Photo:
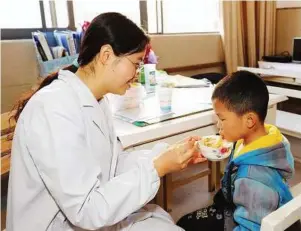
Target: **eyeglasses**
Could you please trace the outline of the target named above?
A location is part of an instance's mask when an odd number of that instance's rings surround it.
[[[139,71],[142,67],[144,65],[143,61],[138,62],[140,63],[135,63],[131,60],[125,56],[126,59],[131,62],[134,66],[136,71]]]

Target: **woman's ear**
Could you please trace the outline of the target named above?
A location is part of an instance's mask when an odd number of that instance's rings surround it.
[[[245,123],[247,127],[248,128],[250,129],[254,127],[258,121],[258,117],[255,113],[251,112],[250,112],[244,115],[244,117]]]
[[[106,65],[110,62],[111,56],[112,58],[114,53],[112,47],[109,45],[105,45],[101,47],[99,54],[99,58],[100,62],[104,65]]]

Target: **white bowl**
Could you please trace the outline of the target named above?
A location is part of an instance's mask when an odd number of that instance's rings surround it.
[[[229,157],[231,153],[233,147],[233,143],[227,142],[226,140],[222,140],[222,143],[220,147],[210,147],[205,145],[204,143],[204,139],[209,138],[216,139],[216,140],[220,139],[220,136],[205,136],[199,141],[198,142],[198,146],[200,150],[200,151],[204,157],[211,161],[220,161]],[[227,152],[223,153],[221,151],[222,148],[227,148],[228,150]]]

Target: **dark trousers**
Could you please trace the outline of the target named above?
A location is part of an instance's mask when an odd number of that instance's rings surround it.
[[[221,190],[214,196],[214,203],[206,208],[202,208],[186,215],[181,218],[176,224],[186,231],[216,231],[233,230],[234,227],[237,226],[233,218],[234,207],[230,204],[225,202]],[[301,231],[301,223],[298,221],[284,231]]]

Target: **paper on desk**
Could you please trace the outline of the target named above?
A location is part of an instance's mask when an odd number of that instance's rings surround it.
[[[148,110],[132,109],[128,109],[126,110],[118,111],[115,113],[115,117],[121,119],[130,123],[133,123],[137,121],[146,122],[153,120],[157,118],[168,117],[166,116],[171,115],[174,113],[172,112],[165,112],[154,110],[149,113]]]
[[[203,79],[198,80],[186,76],[178,75],[171,75],[163,74],[165,75],[160,75],[156,76],[157,83],[160,85],[160,83],[165,81],[167,80],[171,80],[177,85],[174,87],[179,88],[195,88],[206,87],[210,86],[210,82]]]
[[[206,87],[210,86],[210,84],[209,82],[202,79],[199,79],[199,80],[188,77],[187,77],[180,75],[176,75],[172,77],[176,80],[176,88],[191,88]]]

